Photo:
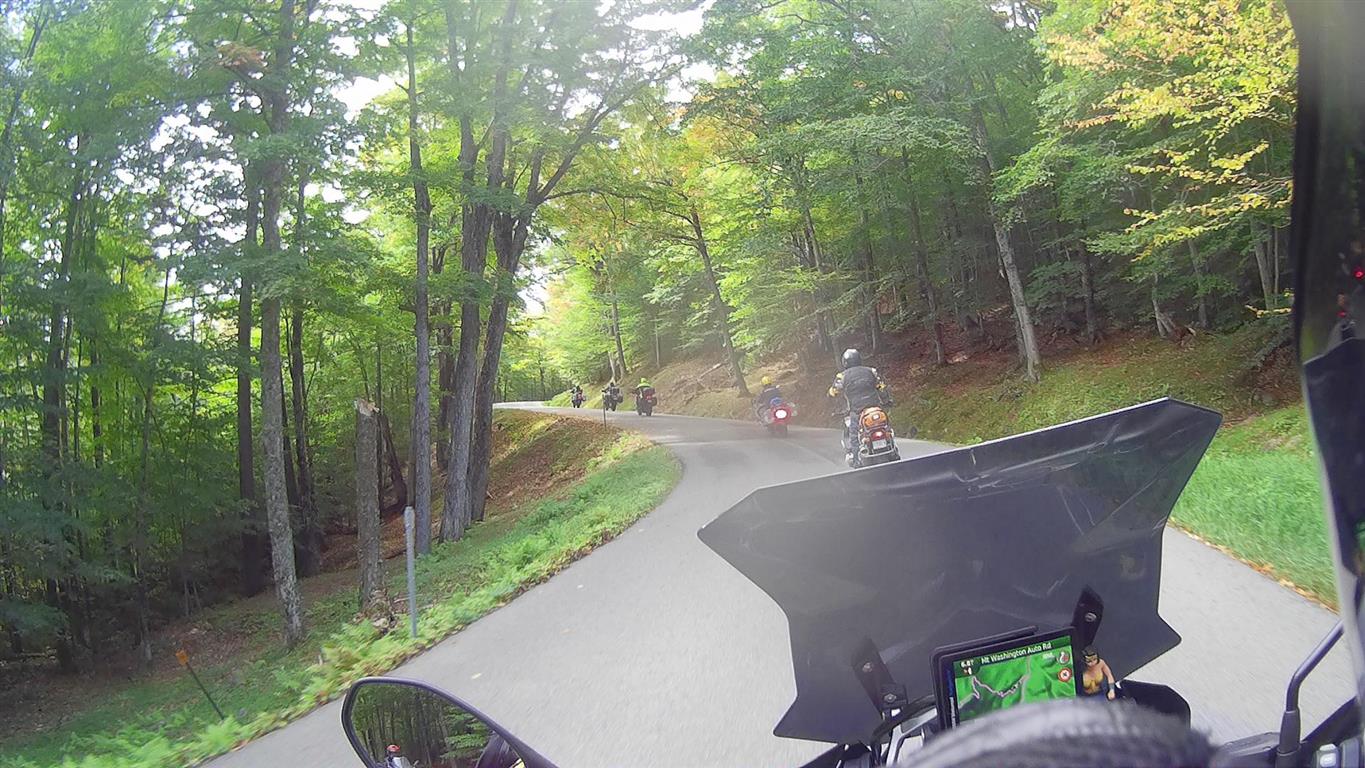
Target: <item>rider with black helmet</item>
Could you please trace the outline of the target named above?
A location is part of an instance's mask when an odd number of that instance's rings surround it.
[[[865,409],[875,406],[890,406],[892,402],[887,386],[875,368],[863,365],[860,352],[855,348],[849,348],[842,354],[842,370],[836,375],[828,393],[830,397],[844,396],[846,407],[845,424],[846,432],[845,445],[847,461],[852,462],[852,448],[856,443],[856,418]]]

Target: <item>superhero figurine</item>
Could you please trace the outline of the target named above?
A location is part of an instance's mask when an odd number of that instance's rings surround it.
[[[1085,667],[1082,677],[1082,695],[1087,696],[1097,696],[1102,693],[1110,700],[1114,700],[1116,696],[1115,680],[1107,663],[1099,657],[1096,649],[1092,646],[1087,646],[1083,652]]]

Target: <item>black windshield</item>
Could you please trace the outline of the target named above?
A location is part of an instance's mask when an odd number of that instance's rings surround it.
[[[1092,587],[1104,602],[1104,618],[1095,642],[1117,676],[1125,675],[1179,643],[1179,636],[1157,615],[1162,532],[1170,511],[1222,420],[1216,412],[1166,399],[1047,429],[897,463],[760,489],[699,531],[700,539],[774,598],[789,620],[797,697],[775,730],[776,735],[840,743],[867,742],[880,717],[852,670],[854,656],[869,638],[911,699],[932,693],[930,662],[934,648],[1029,626],[1058,627],[1069,623],[1083,588]]]

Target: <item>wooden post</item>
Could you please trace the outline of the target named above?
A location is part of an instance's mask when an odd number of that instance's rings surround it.
[[[364,399],[356,399],[355,404],[357,415],[356,424],[355,471],[356,506],[356,525],[358,533],[359,601],[362,611],[370,602],[376,593],[383,591],[380,544],[380,519],[378,493],[378,468],[375,460],[377,449],[377,413],[375,407]]]

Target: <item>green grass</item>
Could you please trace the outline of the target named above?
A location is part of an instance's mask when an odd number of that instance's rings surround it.
[[[1256,398],[1250,362],[1264,346],[1266,335],[1254,329],[1232,335],[1201,337],[1189,350],[1158,339],[1135,340],[1121,346],[1048,364],[1041,383],[1030,384],[1016,374],[967,363],[927,374],[892,412],[893,423],[918,425],[921,438],[968,444],[1061,423],[1166,396],[1214,408],[1228,417],[1172,513],[1176,524],[1331,606],[1336,601],[1316,461],[1301,403],[1269,409]],[[1272,376],[1282,398],[1292,373]]]
[[[229,717],[220,723],[188,679],[145,681],[101,691],[93,703],[52,730],[0,739],[0,765],[98,768],[180,768],[216,755],[279,726],[340,695],[358,677],[385,672],[548,577],[654,508],[674,486],[681,472],[672,454],[634,434],[603,431],[597,439],[583,438],[576,450],[555,449],[556,464],[577,461],[586,474],[571,486],[547,498],[532,501],[473,527],[461,542],[439,545],[418,563],[417,575],[421,608],[418,638],[409,639],[405,615],[396,630],[382,635],[366,621],[354,621],[355,599],[351,582],[309,604],[310,640],[289,652],[279,643],[273,602],[249,601],[209,611],[203,621],[231,627],[249,639],[248,647],[219,664],[205,666],[200,673]],[[500,422],[518,427],[509,431],[520,443],[498,452],[503,462],[541,441],[561,439],[562,424],[550,416],[499,413]],[[400,559],[386,564],[391,594],[402,594],[404,578]]]
[[[1265,333],[1250,329],[1225,336],[1203,335],[1189,348],[1179,348],[1162,339],[1137,338],[1092,354],[1079,354],[1062,361],[1047,361],[1040,383],[1030,383],[1014,372],[1002,372],[997,364],[970,361],[932,372],[915,382],[912,393],[897,392],[901,405],[893,411],[893,423],[915,423],[922,437],[966,444],[1048,426],[1167,396],[1215,409],[1234,419],[1260,412],[1265,407],[1255,399],[1250,366],[1265,343]],[[1274,382],[1283,388],[1282,375]]]
[[[1335,587],[1316,459],[1311,450],[1306,417],[1300,405],[1286,407],[1229,427],[1220,432],[1180,498],[1173,515],[1177,524],[1297,587],[1328,605],[1335,605]]]

